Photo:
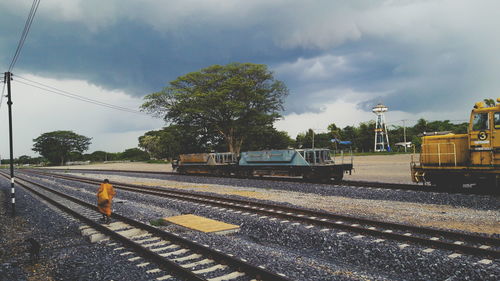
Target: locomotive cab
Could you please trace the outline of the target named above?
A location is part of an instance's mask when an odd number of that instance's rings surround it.
[[[489,188],[498,191],[500,176],[500,97],[496,104],[488,106],[483,102],[476,103],[471,113],[467,134],[433,133],[432,136],[426,135],[422,138],[422,143],[419,161],[412,161],[411,167],[412,171],[412,181],[417,182],[429,183],[442,187],[463,187],[464,183]]]
[[[500,104],[494,107],[485,107],[484,103],[480,102],[476,104],[476,106],[471,115],[471,119],[469,127],[471,162],[472,165],[481,166],[500,166]]]

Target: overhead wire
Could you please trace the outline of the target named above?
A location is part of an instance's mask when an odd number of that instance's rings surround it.
[[[108,108],[122,111],[141,115],[148,116],[146,113],[136,110],[116,105],[96,100],[92,99],[79,95],[63,90],[35,81],[25,78],[16,75],[15,77],[26,81],[19,81],[18,79],[14,80],[16,83],[20,83],[29,86],[40,89],[44,91],[52,93],[70,98],[89,103],[96,105],[102,106]]]
[[[34,0],[31,7],[30,11],[26,20],[24,28],[19,41],[14,55],[8,69],[8,72],[11,72],[15,65],[18,59],[31,27],[35,15],[40,3],[40,0]]]
[[[25,22],[25,25],[20,38],[13,57],[10,64],[7,72],[11,72],[13,69],[19,57],[34,19],[35,14],[38,9],[40,2],[40,0],[34,0],[27,18]],[[2,88],[2,92],[0,96],[0,110],[2,105],[7,81],[3,81],[4,83]]]
[[[102,106],[113,109],[143,115],[148,115],[140,111],[111,104],[92,99],[66,91],[58,89],[54,87],[22,77],[16,76],[18,78],[25,80],[24,82],[16,80],[16,82],[40,89],[49,92],[66,97],[75,99],[89,103]],[[36,13],[40,4],[40,0],[33,0],[30,11],[27,18],[16,49],[13,57],[8,69],[8,73],[12,71],[19,58],[23,47],[26,41],[27,36],[30,30]],[[0,97],[0,109],[5,91],[5,83],[4,83],[1,96]]]

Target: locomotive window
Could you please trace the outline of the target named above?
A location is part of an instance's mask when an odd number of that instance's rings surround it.
[[[500,112],[496,112],[494,115],[494,126],[497,130],[498,129],[500,128]]]
[[[489,113],[480,113],[474,115],[473,124],[473,130],[484,130],[489,129],[488,114]]]

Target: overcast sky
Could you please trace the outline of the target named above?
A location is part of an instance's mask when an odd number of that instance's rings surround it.
[[[145,132],[163,127],[163,121],[147,116],[110,109],[56,95],[20,83],[25,78],[76,94],[128,108],[138,109],[145,95],[159,90],[180,75],[212,65],[234,62],[265,63],[290,89],[283,114],[285,118],[274,125],[279,129],[288,131],[291,137],[310,128],[324,130],[330,122],[342,127],[374,119],[371,107],[380,102],[390,107],[385,119],[394,125],[402,125],[401,119],[415,120],[421,117],[432,120],[466,120],[474,103],[485,98],[499,98],[500,88],[500,31],[500,1],[471,1],[452,0],[420,1],[410,0],[387,1],[211,0],[105,0],[42,0],[20,57],[14,69],[13,96],[15,155],[36,155],[31,150],[34,138],[45,132],[56,130],[70,130],[93,138],[89,152],[100,150],[118,152],[137,145],[137,138]],[[31,5],[32,0],[0,1],[0,68],[2,73],[8,69]],[[0,111],[0,157],[8,156],[7,99],[3,99]]]

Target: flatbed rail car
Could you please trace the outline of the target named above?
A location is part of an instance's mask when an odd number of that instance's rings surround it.
[[[411,164],[411,174],[413,182],[426,183],[446,188],[459,188],[466,184],[492,189],[495,193],[499,191],[500,181],[500,97],[494,106],[487,106],[482,102],[476,103],[471,113],[470,121],[467,134],[435,133],[422,137],[422,145],[419,159],[414,157]]]
[[[173,170],[181,174],[206,174],[224,176],[229,176],[235,172],[238,161],[236,156],[234,153],[226,152],[224,153],[208,153],[186,154],[181,154],[178,161],[172,162]]]
[[[264,176],[299,176],[309,180],[327,181],[332,179],[337,182],[341,181],[345,173],[351,173],[353,167],[352,160],[352,155],[347,161],[343,154],[338,157],[331,157],[329,149],[288,149],[284,150],[275,150],[242,152],[239,159],[232,153],[211,153],[189,154],[180,155],[180,160],[172,165],[177,172],[185,174],[208,174],[226,176],[234,175],[243,177]],[[336,158],[339,158],[340,163],[336,163]]]
[[[352,171],[352,156],[349,163],[343,163],[343,155],[341,163],[337,164],[334,159],[330,156],[330,149],[290,149],[288,150],[251,151],[241,153],[241,157],[239,163],[239,170],[243,175],[252,176],[262,176],[266,175],[275,176],[302,176],[304,179],[325,181],[332,179],[336,182],[340,182],[343,178],[344,173]]]

